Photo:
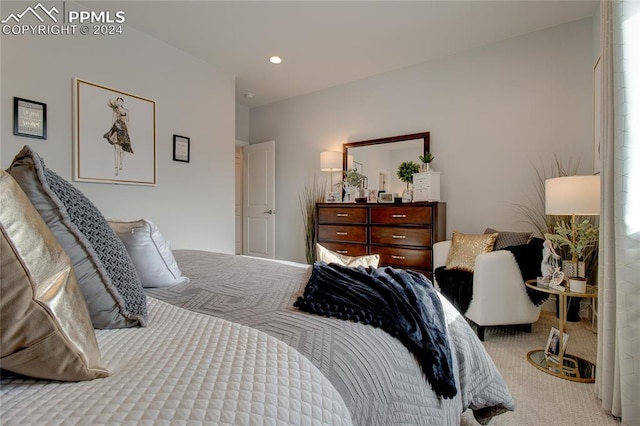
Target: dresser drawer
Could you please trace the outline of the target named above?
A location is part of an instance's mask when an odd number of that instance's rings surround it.
[[[383,247],[371,246],[370,250],[370,254],[380,254],[380,266],[395,266],[403,268],[411,268],[427,270],[431,270],[431,250],[420,249],[422,250],[404,248],[390,247]]]
[[[423,207],[419,208],[405,207],[371,207],[371,224],[410,224],[431,225],[432,207]]]
[[[353,208],[351,207],[318,207],[318,219],[319,223],[349,223],[366,224],[367,220],[367,207],[361,207]]]
[[[363,226],[335,225],[319,225],[318,230],[318,241],[344,241],[366,243],[366,228]]]
[[[392,227],[378,226],[371,226],[371,231],[370,242],[373,244],[380,244],[397,245],[421,247],[427,247],[431,246],[431,229],[429,228]]]
[[[331,242],[321,242],[320,244],[326,248],[330,250],[334,251],[342,255],[351,256],[362,256],[367,254],[367,246],[358,244],[339,243]]]

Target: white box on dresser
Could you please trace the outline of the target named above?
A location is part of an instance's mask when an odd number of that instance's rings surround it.
[[[440,172],[434,171],[430,171],[413,174],[413,202],[426,201],[440,201]]]

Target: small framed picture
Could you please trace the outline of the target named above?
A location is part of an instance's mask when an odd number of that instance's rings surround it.
[[[338,203],[342,201],[341,198],[341,192],[337,191],[339,192],[326,192],[325,201],[325,202],[330,203]]]
[[[394,198],[393,193],[390,193],[384,192],[379,194],[378,201],[380,203],[392,203],[394,202]]]
[[[560,351],[559,332],[558,328],[552,327],[550,331],[545,349],[545,354],[550,355],[559,355]],[[566,348],[569,336],[567,333],[563,333],[562,352],[563,356],[566,352]]]
[[[378,197],[378,193],[377,189],[369,189],[368,191],[368,195],[367,202],[370,203],[377,203]]]
[[[47,119],[46,104],[40,102],[14,97],[14,135],[42,139],[47,139]]]
[[[173,160],[183,162],[190,162],[190,138],[173,134]]]

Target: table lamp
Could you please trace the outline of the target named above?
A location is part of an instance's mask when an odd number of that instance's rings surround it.
[[[330,172],[331,185],[331,189],[333,192],[333,172],[340,171],[342,170],[342,163],[343,159],[342,156],[342,152],[336,151],[326,151],[322,152],[321,151],[320,162],[321,171],[326,171]]]
[[[596,175],[590,175],[588,176],[569,176],[547,179],[545,182],[545,213],[548,215],[571,215],[571,236],[572,242],[575,247],[576,239],[576,216],[600,215],[600,176]],[[572,262],[575,266],[577,272],[577,264],[578,262],[577,253],[573,253]]]

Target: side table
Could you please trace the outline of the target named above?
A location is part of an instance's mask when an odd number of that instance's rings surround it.
[[[571,381],[590,383],[595,381],[595,377],[596,365],[582,358],[564,353],[565,352],[563,337],[566,324],[567,310],[567,297],[594,298],[598,295],[594,286],[587,286],[587,291],[583,293],[572,292],[568,288],[563,291],[548,287],[539,287],[536,280],[529,280],[525,283],[528,288],[533,290],[556,295],[558,298],[559,314],[558,312],[559,324],[559,346],[558,355],[547,354],[544,349],[531,350],[527,354],[528,361],[537,368],[549,374]]]

